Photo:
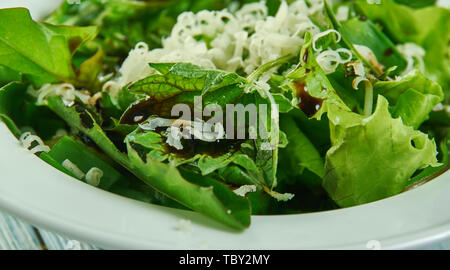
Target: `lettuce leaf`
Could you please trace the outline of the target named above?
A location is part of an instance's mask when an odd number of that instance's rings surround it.
[[[419,70],[415,70],[400,80],[396,81],[379,81],[374,86],[375,91],[376,91],[387,97],[392,108],[391,110],[393,117],[401,117],[404,124],[414,127],[416,129],[425,121],[429,118],[430,113],[436,105],[443,101],[444,95],[441,86],[422,75]]]
[[[366,117],[353,113],[344,111],[335,107],[330,107],[328,115],[330,122],[333,147],[328,152],[326,158],[326,169],[323,185],[332,199],[341,207],[347,207],[367,203],[398,194],[406,187],[409,179],[416,170],[431,166],[438,166],[435,140],[430,140],[427,135],[415,130],[411,127],[405,126],[400,119],[392,119],[388,109],[388,102],[383,96],[378,96],[377,108],[372,116]]]

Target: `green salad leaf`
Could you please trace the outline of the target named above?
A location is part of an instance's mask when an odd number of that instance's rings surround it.
[[[0,10],[0,16],[2,19],[0,22],[0,64],[23,74],[27,78],[31,80],[35,85],[40,86],[47,83],[51,83],[63,81],[70,82],[74,82],[76,78],[72,65],[72,56],[76,49],[85,42],[94,38],[98,31],[96,27],[89,27],[81,28],[77,27],[59,26],[37,23],[32,20],[28,10],[21,8],[15,9],[4,9]],[[29,45],[32,40],[32,46]]]
[[[0,118],[6,122],[8,126],[17,138],[22,134],[21,129],[25,128],[33,130],[40,135],[42,139],[47,140],[54,136],[57,130],[65,128],[67,125],[52,112],[48,108],[35,105],[35,101],[27,95],[28,84],[25,84],[16,82],[12,82],[0,89]]]
[[[0,87],[2,87],[11,82],[12,81],[21,81],[22,79],[20,72],[15,71],[7,67],[0,65]]]
[[[124,114],[121,119],[121,123],[133,123],[135,117],[140,115],[146,118],[152,114],[167,118],[173,117],[171,114],[173,106],[177,104],[184,104],[194,109],[195,97],[202,97],[203,105],[218,104],[222,109],[227,104],[233,104],[243,96],[244,90],[241,84],[245,83],[245,79],[234,73],[227,73],[222,71],[212,70],[206,70],[191,64],[179,63],[181,64],[152,64],[150,65],[162,74],[156,74],[132,84],[120,92],[128,92],[136,97],[141,97],[146,96],[150,99],[145,99],[132,105]]]
[[[444,99],[444,95],[441,86],[435,82],[430,80],[421,74],[419,70],[415,70],[397,81],[382,81],[378,82],[374,85],[374,89],[386,97],[387,97],[392,107],[391,111],[394,117],[401,117],[404,124],[412,126],[416,129],[426,120],[428,119],[430,113],[436,105],[437,105]]]
[[[126,141],[127,150],[128,154],[121,152],[108,137],[92,116],[88,110],[80,105],[69,108],[64,104],[60,97],[49,97],[47,106],[74,128],[79,130],[85,134],[97,144],[97,146],[116,162],[131,172],[145,183],[178,202],[194,210],[207,215],[236,229],[244,229],[250,225],[250,216],[251,212],[250,205],[248,200],[235,194],[225,185],[213,179],[201,177],[195,177],[195,175],[187,173],[191,182],[185,179],[173,165],[163,163],[157,160],[153,160],[145,153],[141,153],[139,149],[134,148],[130,141]]]
[[[327,110],[328,105],[333,104],[347,110],[349,109],[342,100],[328,79],[328,78],[317,62],[312,46],[312,38],[310,33],[307,33],[305,39],[305,44],[302,48],[300,55],[300,63],[297,69],[286,76],[288,80],[283,87],[290,90],[297,99],[298,101],[298,106],[307,116],[311,118],[313,117],[319,120]]]
[[[450,27],[450,10],[440,7],[432,6],[416,9],[396,3],[391,0],[383,0],[380,5],[370,5],[364,0],[358,0],[357,4],[367,17],[382,24],[385,30],[394,41],[400,43],[404,43],[413,42],[425,49],[426,55],[424,58],[426,69],[425,75],[441,84],[448,99],[450,89],[450,66],[449,49],[450,33],[448,30]]]
[[[117,181],[124,181],[123,176],[110,164],[92,150],[88,148],[83,144],[74,140],[66,135],[57,141],[48,154],[61,165],[66,160],[68,160],[74,164],[85,174],[94,167],[100,169],[103,173],[98,187],[105,190],[109,190]],[[78,179],[84,181],[86,179]]]
[[[433,5],[438,1],[436,0],[395,0],[395,2],[415,8],[420,8]]]
[[[441,142],[440,147],[440,151],[439,155],[441,160],[439,160],[442,165],[435,167],[428,167],[424,169],[409,179],[405,189],[410,189],[416,186],[427,182],[447,171],[449,169],[449,165],[448,161],[449,157],[448,152],[448,147],[449,143],[447,139]]]
[[[232,2],[228,0],[222,1],[198,0],[146,0],[142,1],[132,0],[81,0],[79,4],[74,5],[64,1],[59,8],[46,19],[46,22],[58,25],[87,26],[97,26],[100,28],[99,37],[88,45],[82,50],[91,53],[101,48],[109,56],[123,60],[131,49],[139,42],[146,42],[150,48],[158,48],[162,46],[161,38],[169,35],[173,26],[176,22],[178,15],[186,11],[190,11],[197,12],[204,9],[215,10],[220,10],[225,8]]]
[[[364,117],[354,113],[343,111],[335,107],[330,107],[328,115],[330,120],[331,130],[332,147],[328,152],[326,158],[326,169],[323,185],[329,194],[340,207],[347,207],[367,203],[398,194],[406,187],[409,178],[413,175],[415,171],[430,166],[438,166],[435,140],[430,140],[427,135],[415,130],[411,127],[405,126],[400,119],[392,119],[388,109],[388,101],[383,97],[379,95],[376,109],[373,115],[369,117]]]
[[[320,177],[324,177],[324,160],[314,145],[304,133],[292,116],[283,116],[280,121],[280,128],[287,134],[290,144],[282,151],[284,155],[288,156],[291,164],[290,168],[298,174],[302,174],[304,169],[307,169],[314,173]]]
[[[375,71],[379,74],[383,74],[384,71],[392,67],[396,67],[398,68],[391,73],[395,75],[402,74],[400,73],[406,69],[407,62],[397,49],[392,41],[370,21],[362,21],[356,17],[347,21],[343,22],[339,30],[344,40],[349,44],[351,43],[350,48],[353,48],[353,52],[357,55]],[[366,58],[361,51],[357,49],[356,45],[365,46],[369,48],[372,51],[376,58]],[[375,63],[378,62],[384,66],[384,70]]]

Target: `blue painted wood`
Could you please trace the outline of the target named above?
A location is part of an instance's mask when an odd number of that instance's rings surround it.
[[[0,213],[0,250],[41,250],[42,248],[38,238],[34,231],[32,226],[26,224],[8,215]]]
[[[84,243],[40,229],[36,229],[32,226],[23,222],[16,218],[0,212],[0,250],[40,250],[44,249],[55,250],[98,250],[99,248],[89,244]]]
[[[42,239],[45,243],[48,250],[99,250],[99,248],[89,244],[80,242],[76,240],[56,234],[39,228],[39,232],[42,238]]]

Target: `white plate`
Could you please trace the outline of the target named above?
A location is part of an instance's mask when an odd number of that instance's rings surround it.
[[[234,232],[212,220],[195,213],[146,204],[111,194],[74,180],[45,163],[19,146],[17,141],[2,122],[0,124],[0,208],[33,224],[74,238],[92,243],[105,248],[126,249],[318,249],[365,249],[370,240],[375,248],[379,243],[384,249],[418,248],[446,239],[450,237],[450,171],[429,183],[409,192],[371,204],[345,209],[311,214],[275,216],[252,216],[252,226],[243,232]],[[189,232],[176,231],[181,219],[191,220],[193,224]],[[33,1],[28,1],[28,7],[39,6]],[[36,11],[35,15],[41,15],[46,10]]]

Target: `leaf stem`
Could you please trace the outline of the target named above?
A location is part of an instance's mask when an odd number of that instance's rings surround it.
[[[364,114],[365,116],[369,116],[372,114],[373,108],[373,97],[374,95],[373,90],[373,86],[371,82],[369,81],[365,81],[365,95]]]
[[[254,82],[261,76],[266,72],[275,67],[284,64],[289,61],[293,59],[295,59],[296,56],[290,54],[264,64],[257,69],[251,74],[249,76],[247,79],[248,83],[252,83]]]

